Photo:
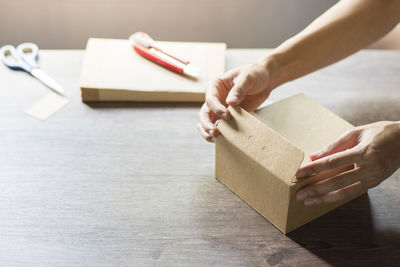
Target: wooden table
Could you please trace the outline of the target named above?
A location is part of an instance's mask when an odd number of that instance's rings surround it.
[[[387,266],[400,264],[400,176],[399,172],[366,195],[316,220],[285,236],[214,178],[214,145],[204,142],[195,129],[199,104],[117,103],[85,104],[81,102],[78,81],[84,51],[41,51],[41,67],[65,87],[72,102],[45,123],[24,115],[23,110],[49,92],[39,83],[22,72],[13,72],[0,65],[0,189],[0,266],[139,266],[143,265],[176,266],[196,265],[200,266],[273,265],[289,266],[332,265]],[[302,91],[356,126],[380,120],[400,120],[400,52],[378,51],[364,51],[333,66],[283,86],[272,94],[269,101],[274,101]],[[226,67],[230,68],[254,61],[268,50],[228,50]]]

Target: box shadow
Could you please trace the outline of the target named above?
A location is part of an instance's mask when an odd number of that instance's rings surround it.
[[[374,228],[370,200],[368,194],[364,194],[358,198],[291,232],[287,236],[295,242],[320,258],[332,266],[394,266],[399,259],[400,237],[400,232],[379,232]]]
[[[102,102],[82,102],[85,104],[89,107],[93,109],[102,109],[125,108],[139,108],[143,109],[158,108],[199,108],[199,110],[203,103],[197,102],[112,102],[104,101]]]

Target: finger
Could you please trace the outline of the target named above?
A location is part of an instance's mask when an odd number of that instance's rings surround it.
[[[201,127],[204,131],[213,137],[216,137],[218,134],[218,129],[214,123],[215,123],[215,120],[210,112],[210,111],[207,106],[203,105],[198,115],[198,119]]]
[[[207,133],[202,127],[200,123],[198,123],[197,128],[199,132],[202,136],[205,139],[209,142],[213,142],[215,141],[214,137]]]
[[[317,205],[319,204],[330,203],[352,198],[359,195],[365,191],[365,188],[361,182],[357,182],[357,183],[351,185],[345,188],[336,191],[330,192],[324,195],[312,198],[308,198],[304,200],[304,205],[309,206]]]
[[[210,110],[220,118],[228,119],[230,114],[226,107],[226,103],[221,103],[226,97],[230,89],[233,85],[232,79],[233,81],[234,72],[230,71],[225,73],[222,77],[216,80],[212,83],[206,88],[206,103]]]
[[[357,138],[357,134],[353,131],[350,131],[341,136],[341,137],[334,142],[322,149],[316,152],[310,154],[310,156],[313,161],[317,159],[322,158],[335,153],[343,151],[347,149],[351,149],[352,148],[358,144]]]
[[[358,162],[361,158],[361,154],[355,149],[351,149],[345,151],[339,152],[323,158],[307,163],[306,165],[299,168],[296,174],[296,178],[303,178],[320,172],[326,170],[335,169],[339,167],[344,166],[351,165]]]
[[[270,92],[265,91],[258,94],[252,95],[246,95],[245,99],[240,103],[240,107],[250,112],[256,110],[269,96]]]
[[[251,77],[246,74],[240,74],[237,78],[235,82],[226,99],[226,104],[234,106],[240,104],[243,100],[245,98],[246,92],[251,83]]]
[[[220,118],[228,119],[230,118],[230,114],[228,110],[220,101],[216,96],[210,95],[212,96],[207,97],[206,102],[206,104],[210,111],[217,115]]]
[[[296,196],[297,200],[303,200],[309,198],[316,197],[322,195],[345,188],[348,186],[353,184],[361,180],[365,177],[365,171],[359,168],[358,169],[354,169],[344,172],[325,180],[316,183],[310,184],[305,187],[297,192]]]

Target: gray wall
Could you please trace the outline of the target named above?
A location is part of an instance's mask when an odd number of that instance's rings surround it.
[[[255,48],[260,47],[274,47],[303,28],[315,18],[335,3],[333,0],[182,0],[39,0],[0,0],[0,45],[9,44],[16,44],[26,41],[36,42],[41,48],[84,48],[88,37],[126,38],[132,33],[139,30],[148,32],[155,38],[161,40],[210,41],[227,42],[229,47],[233,48],[244,47]]]

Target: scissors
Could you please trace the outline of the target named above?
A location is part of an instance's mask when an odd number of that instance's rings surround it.
[[[40,81],[45,85],[51,89],[59,94],[64,95],[64,89],[49,76],[39,68],[38,61],[37,63],[38,57],[39,49],[37,45],[33,43],[23,43],[15,47],[11,45],[6,45],[0,48],[0,59],[5,65],[11,69],[24,71],[28,73]]]

